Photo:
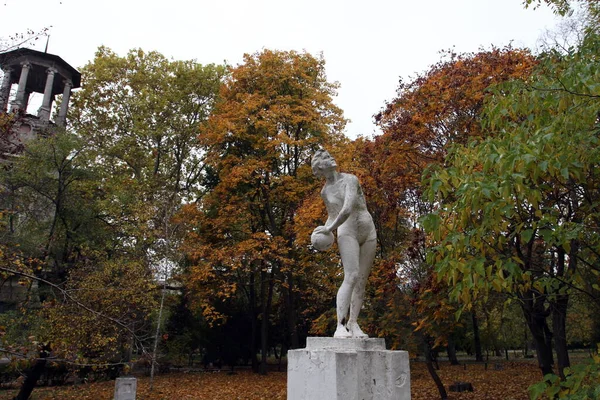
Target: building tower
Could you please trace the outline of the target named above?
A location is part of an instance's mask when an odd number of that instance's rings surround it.
[[[78,71],[58,56],[25,48],[22,48],[0,54],[0,67],[5,74],[0,87],[0,113],[7,112],[20,112],[24,116],[17,129],[17,135],[20,140],[26,139],[45,129],[50,125],[65,126],[71,90],[80,87],[81,75]],[[26,114],[30,93],[38,93],[43,94],[42,103],[36,115]],[[57,94],[63,94],[61,106],[55,121],[50,121],[52,105]],[[18,84],[16,95],[9,104],[11,89],[14,84]]]

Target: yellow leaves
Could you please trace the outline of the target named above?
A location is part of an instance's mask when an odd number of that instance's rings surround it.
[[[156,294],[155,285],[149,277],[149,271],[142,263],[124,259],[115,259],[90,266],[73,269],[65,289],[69,292],[73,301],[65,302],[46,303],[43,313],[50,326],[48,337],[57,338],[52,349],[66,358],[74,359],[80,354],[94,354],[107,357],[119,350],[122,343],[131,340],[131,333],[123,327],[140,327],[146,324],[150,314],[156,307]],[[72,321],[78,321],[75,326]]]
[[[421,319],[416,322],[411,323],[415,326],[415,327],[414,331],[417,332],[425,327],[428,323],[429,322],[425,319]]]

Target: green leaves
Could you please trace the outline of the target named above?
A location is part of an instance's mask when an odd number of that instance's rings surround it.
[[[467,284],[452,287],[452,298],[471,301],[469,294],[481,272],[482,263],[507,272],[492,280],[477,280],[477,284],[484,292],[490,289],[514,292],[530,288],[530,274],[522,274],[526,270],[535,270],[539,291],[552,290],[556,272],[564,279],[573,279],[571,272],[551,271],[536,254],[562,252],[575,256],[573,251],[582,251],[595,260],[598,249],[598,229],[582,222],[589,218],[596,220],[600,217],[599,210],[593,201],[600,193],[600,178],[596,172],[600,164],[598,137],[597,113],[600,108],[600,92],[591,92],[595,86],[583,83],[595,79],[597,72],[597,60],[593,54],[600,50],[600,41],[597,36],[589,35],[580,51],[557,59],[552,53],[542,56],[539,68],[530,79],[502,84],[492,91],[493,95],[487,102],[482,123],[490,131],[484,140],[471,141],[468,145],[456,145],[450,153],[448,167],[443,170],[431,169],[424,179],[426,198],[439,204],[434,214],[422,219],[422,223],[439,243],[433,251],[438,273],[454,281],[460,280]]]
[[[95,152],[95,162],[103,163],[106,173],[113,180],[134,178],[133,182],[140,185],[139,191],[163,189],[177,193],[187,200],[196,200],[201,190],[199,183],[204,166],[197,138],[199,125],[205,121],[216,102],[220,84],[225,75],[225,67],[212,65],[203,66],[193,61],[170,61],[156,51],[147,53],[139,49],[130,51],[126,56],[120,57],[106,47],[100,47],[97,52],[94,61],[82,69],[83,89],[74,94],[70,115],[73,129],[85,140]]]
[[[591,400],[599,398],[600,394],[600,385],[597,384],[600,382],[600,353],[594,353],[590,359],[580,363],[570,368],[565,368],[564,372],[566,377],[564,380],[557,376],[552,374],[545,375],[542,381],[530,386],[529,391],[530,399],[535,400],[545,398],[551,399],[586,400]]]

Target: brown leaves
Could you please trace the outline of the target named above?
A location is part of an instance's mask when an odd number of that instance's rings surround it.
[[[227,372],[210,373],[182,373],[162,375],[155,378],[154,393],[149,393],[149,378],[145,377],[138,378],[137,400],[201,399],[206,400],[231,400],[235,399],[254,400],[270,400],[285,399],[287,374],[283,372],[272,372],[266,376],[257,375],[247,371],[241,371],[231,376]],[[540,379],[539,371],[533,363],[502,362],[503,369],[497,371],[491,363],[486,370],[482,364],[462,366],[451,366],[441,362],[441,368],[438,372],[446,388],[457,381],[473,383],[474,392],[449,393],[449,400],[488,400],[493,399],[528,400],[527,387]],[[111,399],[114,391],[114,381],[64,387],[39,388],[34,391],[32,399],[39,400],[52,400]],[[411,361],[411,400],[430,400],[439,398],[438,392],[425,367],[424,363]],[[0,392],[0,399],[9,399],[15,395],[14,391]]]
[[[455,143],[464,143],[471,137],[484,135],[479,124],[481,110],[490,86],[504,81],[529,75],[536,62],[528,51],[509,48],[494,49],[473,54],[458,55],[450,52],[446,54],[449,59],[441,61],[424,74],[419,76],[411,82],[401,82],[398,91],[398,97],[388,104],[384,111],[376,116],[377,122],[384,132],[365,148],[368,157],[377,161],[371,163],[374,177],[381,180],[378,186],[388,191],[404,191],[419,186],[421,175],[424,169],[428,164],[442,161],[450,144]]]
[[[332,101],[337,85],[326,80],[324,60],[305,53],[265,50],[245,57],[243,64],[231,69],[229,77],[221,89],[221,100],[200,131],[199,140],[206,154],[206,162],[214,177],[206,195],[193,211],[190,206],[185,210],[193,230],[185,245],[194,263],[185,279],[195,303],[201,307],[205,317],[213,315],[211,306],[236,297],[245,305],[252,318],[256,318],[255,308],[259,304],[271,307],[272,300],[283,302],[299,295],[298,288],[309,275],[306,271],[308,265],[315,269],[318,265],[308,257],[309,247],[299,239],[298,214],[302,201],[316,191],[319,184],[314,178],[309,165],[310,157],[318,146],[343,142],[342,129],[344,122],[341,111]]]
[[[494,399],[517,400],[525,400],[529,398],[527,392],[527,387],[540,379],[539,368],[533,363],[502,362],[502,370],[496,370],[493,363],[489,363],[487,369],[482,364],[453,366],[444,363],[440,365],[441,369],[437,371],[444,385],[448,389],[450,385],[456,382],[470,382],[474,387],[474,392],[448,393],[450,400],[468,399],[473,400],[490,400]],[[411,384],[412,400],[429,400],[439,398],[439,394],[435,385],[426,370],[424,364],[413,364],[411,366]]]

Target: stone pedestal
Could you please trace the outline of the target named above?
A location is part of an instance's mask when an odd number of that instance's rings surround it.
[[[408,353],[404,351],[390,351],[385,349],[384,339],[378,338],[355,339],[343,338],[308,337],[306,349],[288,351],[288,375],[287,400],[410,400],[410,374]]]
[[[114,400],[136,400],[137,379],[133,377],[122,377],[116,379],[115,383]]]

